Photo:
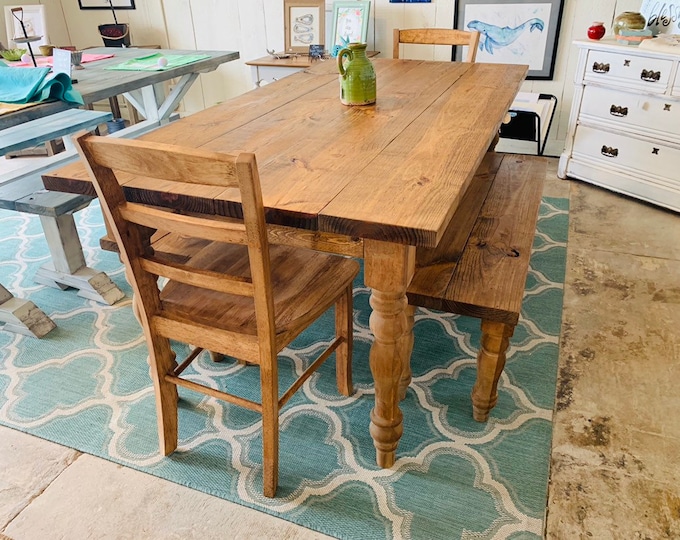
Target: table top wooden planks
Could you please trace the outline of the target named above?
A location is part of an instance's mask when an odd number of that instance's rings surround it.
[[[268,222],[276,224],[411,245],[436,246],[526,74],[527,66],[383,59],[373,59],[378,81],[378,99],[375,106],[349,107],[340,104],[338,76],[333,62],[320,62],[290,77],[247,93],[145,135],[143,139],[201,147],[225,152],[252,151],[257,157]],[[231,215],[239,212],[238,198],[230,189],[217,193],[212,190],[177,194],[176,198],[163,204]],[[89,193],[83,166],[75,164],[45,176],[46,188]],[[155,202],[153,182],[140,178],[127,179],[128,196],[135,200]]]

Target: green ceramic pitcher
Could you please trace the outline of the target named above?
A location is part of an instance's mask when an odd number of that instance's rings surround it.
[[[340,101],[346,105],[368,105],[376,102],[376,75],[372,64],[366,55],[366,43],[350,43],[347,48],[341,49],[338,53],[337,59],[340,76]]]

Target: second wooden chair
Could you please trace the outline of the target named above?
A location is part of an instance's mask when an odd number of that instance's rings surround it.
[[[476,31],[468,31],[451,29],[433,28],[420,28],[418,29],[394,29],[393,34],[393,58],[400,58],[399,47],[400,43],[411,44],[453,45],[458,46],[468,46],[468,51],[465,59],[466,63],[475,61],[480,38],[480,33]]]
[[[105,216],[112,228],[134,292],[135,308],[146,338],[155,393],[160,447],[167,456],[178,447],[177,385],[259,412],[263,419],[263,489],[265,496],[274,497],[278,485],[279,411],[325,359],[335,352],[337,382],[341,394],[351,394],[352,310],[352,282],[359,270],[357,261],[303,249],[269,245],[257,166],[253,153],[230,155],[183,147],[132,140],[80,135],[75,142],[87,165]],[[230,219],[127,202],[120,181],[126,174],[163,180],[160,191],[182,189],[196,191],[202,186],[239,189],[243,219]],[[203,349],[260,365],[261,403],[201,384],[180,375]],[[335,339],[280,397],[276,355],[331,306],[335,305]],[[155,230],[200,239],[205,243],[185,263],[154,253],[148,241]],[[170,338],[198,347],[178,366]],[[169,279],[161,291],[158,286],[158,276]]]

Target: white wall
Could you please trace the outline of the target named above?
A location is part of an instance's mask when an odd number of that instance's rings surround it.
[[[252,88],[249,70],[243,62],[266,55],[266,49],[283,50],[283,0],[136,0],[137,10],[117,10],[118,21],[130,23],[133,44],[142,45],[154,44],[179,49],[205,49],[238,50],[242,60],[221,66],[216,72],[202,75],[183,102],[186,112],[193,112],[244,92]],[[614,16],[623,11],[640,9],[641,0],[565,0],[553,81],[526,81],[523,90],[550,93],[558,97],[559,103],[547,151],[550,155],[559,153],[566,135],[573,88],[572,80],[576,62],[576,51],[571,41],[585,37],[586,28],[594,21],[604,21],[609,28]],[[383,56],[391,56],[393,27],[453,27],[456,0],[434,0],[430,3],[391,3],[387,0],[373,0],[368,42],[370,49],[382,51]],[[71,44],[80,48],[102,44],[96,28],[98,24],[113,22],[110,11],[80,10],[77,0],[44,0],[27,2],[23,4],[45,4],[50,41],[57,45]],[[450,52],[439,49],[418,47],[404,51],[404,56],[448,61]],[[326,27],[330,26],[332,0],[327,0]],[[0,0],[1,5],[21,5],[21,3]]]

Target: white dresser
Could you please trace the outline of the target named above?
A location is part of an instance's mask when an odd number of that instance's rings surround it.
[[[579,57],[575,78],[575,91],[565,149],[560,159],[558,174],[561,178],[574,178],[588,182],[680,212],[680,75],[678,71],[680,55],[664,53],[618,44],[612,39],[599,41],[577,41]]]

